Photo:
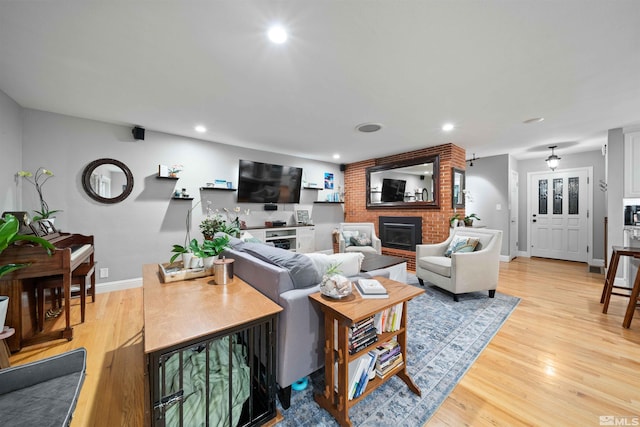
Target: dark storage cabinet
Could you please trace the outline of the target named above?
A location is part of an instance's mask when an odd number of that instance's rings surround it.
[[[152,426],[162,427],[219,426],[252,426],[261,425],[276,417],[276,337],[278,314],[283,309],[236,276],[225,285],[213,285],[211,276],[161,284],[157,265],[145,265],[143,269],[144,317],[144,351],[146,356],[149,391],[148,416]]]
[[[152,394],[152,425],[162,427],[201,425],[249,426],[260,425],[275,416],[275,331],[277,319],[275,315],[268,318],[205,338],[191,344],[149,354],[149,377]]]

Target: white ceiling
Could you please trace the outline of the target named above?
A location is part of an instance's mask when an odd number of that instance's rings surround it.
[[[0,88],[23,107],[128,125],[141,125],[145,129],[339,163],[346,163],[451,142],[466,149],[468,158],[510,153],[517,158],[545,157],[550,145],[560,145],[557,154],[597,149],[606,142],[607,129],[640,124],[640,1],[442,0],[380,0],[200,1],[182,0],[160,1],[1,1],[0,6]],[[277,22],[289,28],[288,43],[275,46],[264,37],[269,24]],[[364,122],[383,123],[383,130],[372,134],[358,133],[354,126]],[[448,120],[458,127],[447,134],[439,129]],[[204,124],[209,130],[204,136],[193,131],[196,124]],[[523,120],[543,116],[542,123],[524,125]],[[340,160],[332,160],[333,153],[341,153]]]

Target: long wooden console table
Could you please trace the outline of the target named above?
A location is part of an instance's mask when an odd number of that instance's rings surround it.
[[[210,361],[221,354],[213,352],[214,348],[227,347],[230,360],[234,349],[241,349],[242,357],[233,357],[234,362],[218,368],[229,371],[227,376],[230,380],[233,372],[249,371],[250,393],[243,406],[241,424],[246,426],[263,425],[278,416],[275,406],[275,386],[277,314],[283,309],[236,276],[226,285],[213,285],[213,276],[167,283],[161,283],[158,264],[143,266],[144,352],[148,362],[149,398],[148,416],[153,426],[173,425],[166,420],[173,414],[179,425],[193,425],[196,421],[187,419],[196,411],[192,402],[183,411],[183,402],[189,398],[186,388],[192,381],[193,370],[187,372],[185,367],[188,359],[206,353],[206,360]],[[237,416],[230,405],[216,405],[209,403],[198,406],[198,417],[207,420],[206,424],[218,425],[213,417],[218,415],[206,411],[207,407],[229,407],[229,413],[225,417]],[[169,378],[169,366],[178,366],[180,390],[173,390]],[[209,402],[209,397],[221,390],[209,390],[215,384],[206,380],[206,391],[202,391],[202,401]]]

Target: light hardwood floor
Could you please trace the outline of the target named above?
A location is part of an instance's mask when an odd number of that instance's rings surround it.
[[[513,426],[524,425],[555,426],[599,426],[600,416],[611,415],[626,417],[629,423],[640,419],[640,312],[636,316],[629,330],[621,327],[628,299],[613,296],[608,315],[602,314],[599,302],[604,276],[588,272],[585,264],[538,259],[519,258],[509,263],[501,263],[498,291],[519,297],[523,300],[427,425]],[[11,363],[17,365],[82,346],[88,350],[87,375],[71,426],[144,426],[144,363],[142,349],[142,288],[97,295],[97,303],[87,304],[86,322],[79,325],[79,308],[77,300],[72,308],[75,338],[72,342],[58,341],[24,349],[11,357]]]

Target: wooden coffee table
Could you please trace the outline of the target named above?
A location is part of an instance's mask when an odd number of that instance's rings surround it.
[[[407,275],[406,276],[407,262],[404,258],[386,255],[374,254],[366,253],[361,266],[361,272],[369,272],[382,269],[388,269],[390,273],[390,278],[399,282],[406,283]]]

